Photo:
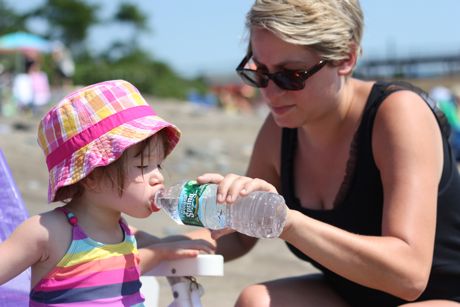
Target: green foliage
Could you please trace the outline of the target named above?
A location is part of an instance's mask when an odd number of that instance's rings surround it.
[[[9,7],[3,0],[0,0],[0,35],[18,31],[23,31],[25,28],[25,17],[20,15],[16,14],[14,10]]]
[[[147,17],[139,11],[137,7],[131,4],[127,3],[122,3],[119,7],[118,12],[114,15],[115,20],[122,22],[126,22],[131,23],[137,27],[135,28],[142,29],[147,29]]]
[[[85,40],[89,28],[97,23],[98,19],[95,13],[100,9],[97,5],[90,5],[81,0],[47,0],[43,5],[33,12],[30,13],[35,17],[42,18],[48,23],[49,27],[47,37],[61,41],[70,48],[77,46]]]
[[[144,93],[160,97],[169,97],[184,99],[191,90],[202,94],[207,92],[207,87],[203,79],[187,79],[180,76],[166,64],[153,58],[145,51],[140,48],[136,38],[139,32],[149,30],[147,26],[147,18],[136,6],[123,1],[110,21],[124,23],[132,26],[133,34],[129,40],[122,41],[117,38],[117,33],[109,33],[115,39],[107,49],[99,54],[91,54],[84,42],[91,26],[104,25],[97,14],[100,10],[97,5],[91,5],[83,0],[47,0],[38,8],[20,15],[5,5],[4,0],[0,0],[0,33],[7,33],[19,30],[33,30],[25,29],[26,21],[30,18],[40,18],[48,24],[46,37],[52,40],[58,40],[71,50],[75,58],[76,70],[73,80],[73,84],[84,85],[112,79],[124,79],[132,83]],[[41,68],[48,73],[51,83],[58,79],[50,56],[44,55]]]
[[[171,97],[181,99],[185,99],[189,91],[193,89],[202,93],[206,91],[206,86],[203,81],[195,79],[186,79],[179,76],[167,65],[161,62],[151,60],[145,52],[141,50],[137,50],[132,53],[116,60],[109,60],[103,57],[95,58],[87,56],[79,59],[76,74],[73,81],[78,84],[89,84],[111,79],[122,79],[127,80],[134,84],[142,93],[153,95],[157,97]]]

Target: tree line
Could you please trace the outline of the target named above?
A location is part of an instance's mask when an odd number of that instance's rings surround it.
[[[155,59],[151,53],[143,50],[138,41],[139,34],[152,32],[148,25],[148,17],[139,10],[137,6],[126,1],[121,1],[112,16],[103,18],[96,13],[103,11],[99,4],[83,0],[46,0],[39,6],[23,12],[18,12],[4,0],[0,0],[0,35],[20,31],[25,31],[38,34],[49,40],[62,42],[71,52],[74,58],[76,70],[73,79],[74,84],[84,85],[110,79],[125,79],[137,86],[143,93],[161,97],[184,99],[191,90],[202,93],[206,92],[206,83],[203,77],[189,78],[182,77],[164,62]],[[114,36],[113,41],[104,50],[97,52],[91,51],[87,40],[90,28],[98,26],[103,27],[114,23],[120,24],[129,29],[132,34],[129,39],[122,40],[115,37],[116,33],[106,33]],[[54,76],[51,60],[45,55],[42,67],[48,74],[52,82]],[[38,22],[45,25],[44,32],[35,33],[34,29],[30,29],[30,24]]]

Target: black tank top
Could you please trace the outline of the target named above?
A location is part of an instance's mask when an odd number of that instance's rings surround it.
[[[344,180],[335,200],[334,210],[313,210],[302,207],[295,191],[294,165],[297,142],[297,129],[283,128],[281,155],[281,192],[290,208],[297,210],[308,216],[357,234],[379,236],[381,232],[383,201],[383,189],[381,179],[372,152],[372,130],[377,111],[383,100],[392,93],[401,90],[410,90],[419,94],[430,107],[435,115],[443,135],[444,165],[438,191],[437,220],[433,262],[428,285],[419,300],[436,299],[450,299],[460,301],[460,179],[456,162],[448,141],[450,131],[446,119],[425,92],[409,84],[400,82],[389,83],[379,82],[374,84],[366,104],[359,127],[354,136],[351,147]],[[353,306],[395,306],[405,301],[391,295],[352,282],[330,271],[308,257],[289,243],[288,248],[298,257],[309,262],[322,271],[332,286]]]

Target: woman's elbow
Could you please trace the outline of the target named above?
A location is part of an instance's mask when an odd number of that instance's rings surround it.
[[[420,297],[425,290],[427,286],[429,277],[429,272],[424,272],[424,270],[420,270],[417,272],[415,272],[406,278],[404,282],[400,283],[398,289],[396,289],[397,293],[395,295],[407,301],[413,301]]]

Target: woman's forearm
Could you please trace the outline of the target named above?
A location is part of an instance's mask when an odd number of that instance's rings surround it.
[[[384,236],[382,237],[357,235],[308,217],[296,211],[291,210],[288,217],[290,221],[280,237],[293,245],[311,258],[332,271],[350,280],[365,286],[383,291],[407,300],[414,299],[420,295],[427,283],[430,270],[431,259],[422,258],[420,253],[403,240],[395,237]]]

